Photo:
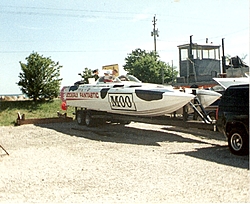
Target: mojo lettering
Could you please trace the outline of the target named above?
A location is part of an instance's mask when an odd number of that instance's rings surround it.
[[[99,96],[98,92],[79,92],[81,93],[77,92],[68,92],[67,94],[66,92],[66,97],[73,98],[99,98]]]

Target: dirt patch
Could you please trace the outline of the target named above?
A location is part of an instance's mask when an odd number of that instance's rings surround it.
[[[240,157],[230,154],[225,139],[220,133],[189,128],[179,128],[172,126],[141,123],[132,123],[126,126],[110,124],[96,128],[89,128],[77,125],[73,122],[65,123],[26,125],[15,127],[0,127],[0,144],[10,153],[9,157],[0,148],[0,202],[11,203],[15,202],[30,203],[34,202],[49,203],[101,203],[134,203],[203,202],[249,202],[249,156]]]

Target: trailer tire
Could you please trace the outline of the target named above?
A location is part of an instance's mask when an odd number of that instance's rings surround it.
[[[76,120],[78,125],[84,125],[85,124],[84,121],[84,117],[85,119],[84,115],[84,111],[82,110],[77,110],[76,113]]]
[[[85,115],[85,125],[88,127],[92,127],[96,126],[96,119],[93,118],[90,111],[87,111]]]

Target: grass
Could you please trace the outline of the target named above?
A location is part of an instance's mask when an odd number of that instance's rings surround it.
[[[52,101],[38,101],[36,102],[27,100],[25,101],[0,101],[0,126],[5,126],[14,125],[18,116],[17,113],[24,114],[26,119],[35,118],[44,118],[57,117],[57,112],[58,110],[61,114],[66,112],[68,117],[73,117],[73,114],[74,110],[71,106],[67,111],[62,111],[61,106],[61,101],[60,99],[56,99]]]

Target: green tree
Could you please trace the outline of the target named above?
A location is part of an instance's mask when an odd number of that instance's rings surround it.
[[[124,70],[135,76],[144,82],[161,84],[163,82],[164,84],[172,81],[173,77],[176,78],[177,74],[177,71],[172,69],[169,65],[159,59],[159,55],[153,51],[147,52],[145,50],[137,49],[133,51],[132,52],[132,53],[128,55],[125,59],[126,64],[124,66]]]
[[[35,101],[43,99],[51,99],[55,98],[59,96],[60,88],[60,83],[62,79],[60,79],[60,68],[63,68],[59,64],[59,62],[56,63],[49,58],[48,57],[44,57],[35,52],[33,52],[26,58],[27,64],[20,62],[22,72],[18,74],[20,79],[17,84],[21,87],[21,91],[29,97]]]
[[[80,74],[82,78],[82,81],[86,84],[88,84],[89,83],[88,78],[92,78],[93,76],[93,71],[90,69],[86,67],[83,72],[82,75],[80,72],[79,76]]]

